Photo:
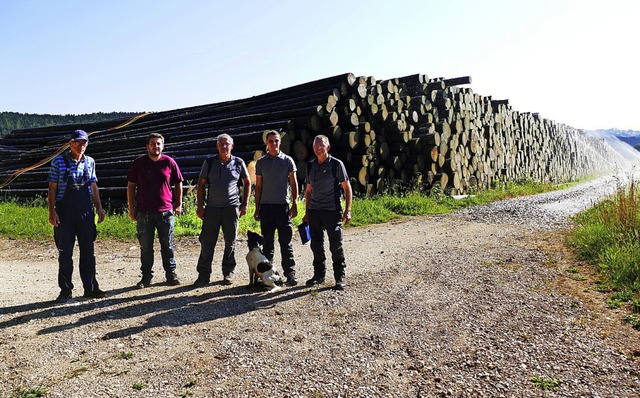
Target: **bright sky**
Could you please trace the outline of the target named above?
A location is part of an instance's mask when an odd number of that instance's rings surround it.
[[[476,94],[509,100],[512,107],[521,112],[539,112],[542,117],[578,128],[640,130],[640,80],[637,75],[640,38],[640,0],[455,0],[443,1],[421,0],[325,0],[321,1],[291,0],[277,1],[153,0],[0,0],[0,111],[28,113],[72,114],[120,111],[161,111],[248,97],[321,78],[349,72],[384,79],[419,73],[434,77],[472,76],[471,87]]]

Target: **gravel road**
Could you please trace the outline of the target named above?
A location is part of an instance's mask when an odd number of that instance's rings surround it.
[[[105,299],[76,299],[62,306],[51,302],[55,295],[56,254],[51,241],[40,242],[0,240],[0,271],[4,277],[0,292],[0,396],[9,396],[16,388],[47,387],[49,397],[640,397],[640,333],[621,321],[623,313],[603,308],[604,296],[594,291],[589,281],[571,279],[565,269],[576,266],[586,278],[589,270],[574,260],[562,244],[564,231],[571,225],[568,217],[616,190],[616,178],[602,178],[572,189],[475,207],[444,216],[406,218],[382,225],[347,229],[345,240],[348,268],[347,289],[341,293],[330,289],[333,280],[320,288],[294,287],[271,293],[245,289],[248,277],[244,264],[239,262],[236,285],[224,286],[217,282],[203,288],[191,289],[199,247],[196,239],[181,239],[176,247],[183,286],[167,286],[160,281],[145,290],[132,289],[138,278],[138,249],[136,243],[97,241],[99,279],[110,295]],[[310,249],[296,241],[294,245],[299,275],[303,281],[312,274]],[[238,256],[244,258],[244,239]],[[213,260],[220,262],[220,249]]]

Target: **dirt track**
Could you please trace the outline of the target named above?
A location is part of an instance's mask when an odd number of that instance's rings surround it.
[[[591,290],[589,282],[571,280],[565,268],[577,266],[585,276],[588,270],[573,261],[562,245],[562,231],[550,220],[542,225],[530,225],[518,210],[505,211],[501,223],[498,210],[477,209],[447,216],[409,218],[383,225],[346,229],[348,288],[343,292],[330,291],[331,281],[319,290],[299,286],[271,294],[244,289],[248,279],[243,261],[245,241],[241,241],[236,285],[229,287],[215,283],[205,288],[191,289],[199,247],[195,238],[177,241],[178,270],[185,285],[173,287],[162,284],[162,276],[147,290],[132,289],[139,278],[138,248],[135,243],[97,241],[99,281],[110,297],[99,300],[76,299],[62,306],[51,302],[56,296],[56,253],[52,242],[0,241],[0,271],[4,277],[0,290],[0,396],[6,396],[17,387],[46,386],[53,397],[292,396],[296,397],[479,396],[570,396],[637,397],[640,392],[640,366],[631,359],[640,343],[640,334],[622,322],[623,312],[604,309],[604,296]],[[311,249],[295,241],[294,246],[301,281],[311,276]],[[557,393],[544,392],[531,381],[533,376],[560,380]],[[213,260],[219,263],[220,249]]]

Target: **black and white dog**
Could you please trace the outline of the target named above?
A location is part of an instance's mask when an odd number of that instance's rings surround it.
[[[246,257],[249,270],[249,287],[254,287],[258,285],[260,279],[263,285],[269,288],[269,292],[273,292],[281,289],[280,285],[282,284],[281,278],[278,272],[262,252],[262,245],[265,243],[263,237],[257,233],[251,231],[247,231],[249,252]]]

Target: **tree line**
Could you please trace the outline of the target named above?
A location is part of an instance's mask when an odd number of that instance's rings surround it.
[[[14,130],[27,129],[59,125],[83,124],[107,121],[132,117],[141,112],[116,112],[106,113],[100,112],[88,114],[74,115],[70,114],[64,115],[40,114],[32,114],[13,112],[0,112],[0,138],[4,137]]]

